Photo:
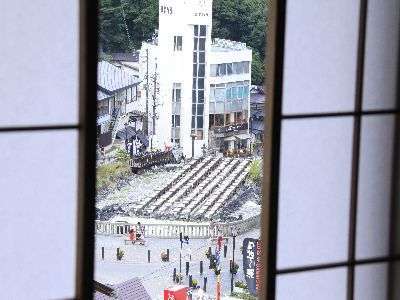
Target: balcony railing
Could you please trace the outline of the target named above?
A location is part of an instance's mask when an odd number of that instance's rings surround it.
[[[245,122],[243,123],[236,124],[221,126],[216,127],[218,126],[211,127],[211,131],[212,129],[214,132],[214,134],[222,134],[224,135],[238,133],[241,131],[249,130],[248,129],[249,127],[247,122]]]

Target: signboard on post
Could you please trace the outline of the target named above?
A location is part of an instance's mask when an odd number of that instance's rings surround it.
[[[246,281],[249,292],[256,297],[259,287],[260,261],[260,251],[261,251],[258,239],[249,238],[245,238],[243,242],[243,268]]]

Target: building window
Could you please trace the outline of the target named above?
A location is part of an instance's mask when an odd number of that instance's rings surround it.
[[[180,127],[180,115],[172,115],[172,127]]]
[[[204,79],[205,73],[205,64],[199,64],[198,71],[198,77],[203,77]]]
[[[214,122],[215,126],[224,126],[224,115],[222,114],[215,114],[214,118],[215,120]]]
[[[215,102],[215,85],[210,85],[210,102]]]
[[[218,64],[217,72],[217,76],[225,76],[226,74],[226,64]]]
[[[109,113],[109,101],[107,98],[106,100],[98,101],[98,115],[99,117],[110,114]]]
[[[198,103],[204,103],[204,90],[199,90],[198,93],[198,100],[197,98]]]
[[[135,91],[136,89],[135,87],[131,87],[126,90],[126,103],[130,103],[136,100],[135,97],[135,93],[136,95]]]
[[[237,99],[237,87],[235,86],[233,87],[232,88],[232,98],[233,100]]]
[[[204,112],[204,104],[198,104],[197,107],[197,115],[198,115],[202,116]]]
[[[199,78],[198,81],[198,89],[204,89],[204,78]]]
[[[227,75],[232,75],[233,71],[232,63],[228,63],[227,65],[226,63],[227,69]]]
[[[207,29],[205,25],[194,25],[194,37],[193,60],[193,74],[192,97],[192,120],[191,127],[193,131],[197,132],[197,139],[203,139],[203,135],[202,131],[204,124],[204,101],[205,97],[204,92],[205,68],[205,59],[206,61],[205,53],[206,35]],[[198,133],[201,131],[201,134]]]
[[[210,76],[215,77],[217,77],[235,74],[248,74],[250,71],[250,64],[247,60],[243,62],[226,63],[218,64],[211,64],[210,67]]]
[[[244,97],[244,88],[243,86],[239,86],[238,89],[238,99],[243,99]]]
[[[224,84],[210,85],[210,103],[215,101],[219,102],[241,99],[248,100],[249,94],[249,81],[242,82],[235,82]]]
[[[243,62],[243,73],[249,73],[250,69],[249,71],[250,68],[248,67],[250,66],[249,62]]]
[[[181,85],[182,87],[181,83],[174,83],[173,85],[172,98],[172,102],[181,102]]]
[[[182,51],[182,36],[174,36],[174,51]]]
[[[211,64],[210,69],[210,76],[212,77],[216,77],[217,75],[217,71],[218,65],[216,64]]]
[[[205,40],[207,39],[203,38],[200,38],[199,41],[199,49],[200,51],[204,51],[205,49]]]
[[[241,74],[243,69],[242,68],[242,64],[239,62],[234,62],[233,65],[233,73],[236,74]]]
[[[206,36],[206,26],[202,25],[200,27],[200,36]]]
[[[231,88],[227,88],[226,91],[226,98],[227,100],[231,100],[232,99],[232,95]]]
[[[202,129],[203,127],[203,116],[197,116],[197,129]]]
[[[205,63],[205,52],[200,51],[199,54],[199,63]]]
[[[218,84],[215,90],[215,101],[220,102],[224,102],[225,100],[225,95],[226,91],[225,89],[225,85],[222,86],[222,87],[219,85]]]

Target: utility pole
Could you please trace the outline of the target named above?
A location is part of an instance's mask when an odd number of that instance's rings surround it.
[[[233,286],[235,265],[235,244],[237,233],[236,227],[232,227],[231,229],[232,239],[233,237],[232,254],[232,259],[231,274],[231,293],[233,293]]]
[[[218,262],[216,267],[217,273],[217,278],[216,295],[216,300],[220,300],[221,298],[221,251],[222,241],[223,239],[221,235],[217,237],[217,244],[216,255],[218,251],[218,255],[219,257]]]
[[[187,236],[183,236],[183,234],[184,233],[180,232],[180,258],[179,263],[180,261],[179,272],[179,284],[183,283],[182,282],[182,259],[183,243],[189,244],[189,237]]]
[[[149,114],[149,51],[147,47],[146,52],[146,110],[145,123],[144,130],[147,137],[149,134],[148,126]]]
[[[155,135],[156,133],[156,109],[157,105],[156,101],[157,89],[157,63],[155,66],[155,70],[153,78],[153,103],[152,107],[153,111],[152,119],[153,123],[153,130],[152,134]]]

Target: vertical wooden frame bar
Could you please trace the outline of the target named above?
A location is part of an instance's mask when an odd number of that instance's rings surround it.
[[[399,236],[400,232],[400,176],[400,115],[399,111],[400,105],[400,50],[397,56],[397,71],[396,104],[395,108],[396,112],[395,117],[395,129],[393,139],[394,139],[393,152],[392,180],[391,193],[390,220],[389,251],[389,256],[397,256],[400,252],[400,240]],[[394,300],[400,298],[400,288],[399,284],[400,278],[400,265],[398,261],[389,262],[388,273],[388,289],[387,300]],[[398,42],[400,45],[400,34],[398,37]]]
[[[76,299],[92,299],[93,295],[94,245],[95,241],[94,232],[95,206],[96,184],[96,129],[97,107],[97,51],[98,39],[97,24],[98,4],[98,0],[80,0],[79,13],[80,28],[79,47],[79,62],[80,66],[79,71],[79,121],[80,125],[79,138],[79,144],[78,205],[77,252],[76,277]]]
[[[354,285],[356,252],[356,239],[357,217],[358,196],[359,174],[360,152],[361,134],[362,112],[363,94],[364,72],[365,55],[366,35],[367,14],[368,0],[360,0],[358,31],[357,58],[355,96],[355,102],[353,128],[352,162],[351,171],[350,211],[349,230],[348,257],[349,264],[347,278],[347,299],[350,300],[354,299]]]
[[[275,298],[276,271],[277,235],[278,209],[279,181],[281,128],[282,114],[283,67],[284,61],[284,48],[286,9],[286,0],[271,0],[267,2],[268,7],[266,43],[267,43],[265,67],[266,73],[265,92],[266,90],[266,113],[264,148],[264,159],[263,194],[261,230],[262,251],[261,260],[263,268],[263,277],[259,298],[271,300]]]

